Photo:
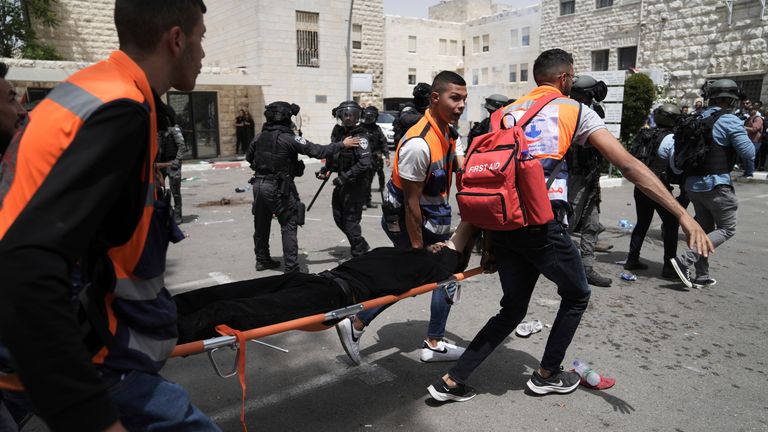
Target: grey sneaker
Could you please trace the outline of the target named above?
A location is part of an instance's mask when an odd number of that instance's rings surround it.
[[[361,358],[359,350],[359,340],[365,330],[364,329],[359,331],[354,328],[352,318],[346,318],[341,321],[335,326],[339,339],[344,350],[354,365],[359,365],[361,362]]]

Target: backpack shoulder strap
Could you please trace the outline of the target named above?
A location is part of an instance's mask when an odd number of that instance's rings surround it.
[[[522,118],[516,124],[522,128],[528,123],[548,104],[554,100],[562,96],[555,93],[550,93],[538,99],[535,104],[528,108]],[[491,115],[490,127],[492,132],[494,132],[504,128],[504,124],[503,124],[505,113],[503,108],[500,108]]]

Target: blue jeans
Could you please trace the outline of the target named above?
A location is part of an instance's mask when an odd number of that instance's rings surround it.
[[[428,338],[436,339],[440,339],[444,338],[446,325],[451,306],[447,301],[447,296],[445,290],[439,289],[432,291],[431,306],[431,314],[427,334]],[[383,218],[382,219],[382,227],[396,248],[410,249],[411,245],[410,239],[406,231],[395,233],[389,231]],[[392,304],[367,310],[358,314],[357,318],[367,327],[372,321]],[[426,230],[422,229],[423,242],[426,245],[447,240],[451,235],[438,236]]]
[[[547,225],[525,228],[515,231],[493,232],[492,237],[498,272],[503,293],[500,312],[491,318],[475,337],[449,374],[453,380],[464,384],[475,369],[508,337],[525,316],[535,286],[540,275],[556,283],[561,300],[560,307],[551,329],[540,366],[544,369],[553,372],[559,371],[567,349],[571,342],[583,314],[587,307],[591,292],[587,282],[579,252],[564,229],[555,221]]]
[[[743,159],[744,170],[743,176],[753,176],[755,169],[755,162],[758,154],[762,145],[762,141],[757,141],[759,142],[754,143],[755,149],[755,158],[749,159]]]
[[[121,414],[121,422],[128,431],[149,431],[154,432],[169,431],[198,431],[202,432],[212,431],[221,432],[220,428],[190,402],[187,392],[179,385],[166,380],[159,375],[135,371],[129,371],[123,374],[109,370],[105,370],[103,376],[105,383],[109,388],[110,396]]]

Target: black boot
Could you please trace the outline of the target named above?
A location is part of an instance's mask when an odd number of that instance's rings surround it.
[[[586,277],[587,275],[587,280],[590,285],[601,287],[610,287],[612,283],[612,279],[603,276],[599,274],[591,267],[585,267]]]
[[[280,262],[276,260],[271,259],[267,261],[257,261],[255,268],[256,268],[256,271],[261,271],[265,270],[274,269],[280,267]]]
[[[178,225],[183,224],[182,211],[181,207],[177,207],[173,209],[174,217],[174,222]]]
[[[663,265],[661,274],[663,278],[670,279],[676,278],[678,277],[676,272],[669,261],[665,259],[665,261]]]
[[[648,265],[640,261],[639,258],[634,258],[628,257],[625,263],[623,268],[626,270],[646,270],[648,269]]]

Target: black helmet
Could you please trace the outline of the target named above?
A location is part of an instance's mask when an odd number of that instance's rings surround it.
[[[657,126],[667,128],[672,128],[676,126],[677,122],[683,115],[680,107],[675,104],[667,103],[659,106],[653,112],[653,119]]]
[[[297,115],[301,108],[297,105],[282,101],[277,101],[271,103],[265,107],[264,115],[268,123],[285,123],[289,124],[291,120],[291,117]]]
[[[492,113],[508,104],[509,99],[506,96],[498,94],[493,94],[485,98],[485,103],[484,107],[491,113]]]
[[[741,91],[737,83],[730,79],[719,79],[705,85],[704,96],[708,100],[719,98],[729,98],[735,101],[741,99]]]
[[[369,125],[374,124],[378,121],[379,110],[374,106],[368,106],[363,110],[362,119],[362,123]]]
[[[414,103],[419,111],[422,112],[429,107],[430,103],[430,99],[432,91],[431,85],[423,82],[419,82],[414,88],[412,93],[413,97]]]
[[[577,80],[573,83],[570,94],[570,97],[583,103],[596,102],[600,102],[604,100],[607,94],[607,86],[603,81],[599,81],[588,75],[580,75]]]
[[[352,127],[358,124],[361,118],[362,110],[359,104],[354,101],[343,101],[336,109],[335,116],[337,120],[337,124],[344,127]]]

